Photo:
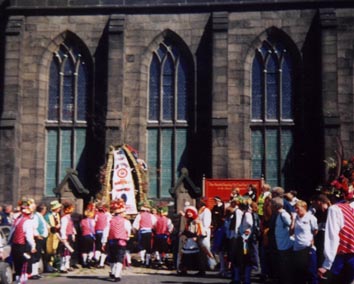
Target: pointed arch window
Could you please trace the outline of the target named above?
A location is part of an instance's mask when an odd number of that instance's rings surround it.
[[[279,185],[283,186],[292,166],[293,160],[293,149],[295,124],[294,115],[294,75],[293,60],[285,45],[280,41],[269,37],[255,53],[252,68],[252,93],[251,116],[252,166],[252,175],[255,179],[263,176],[267,182],[274,186]]]
[[[89,84],[90,69],[79,48],[71,42],[63,42],[60,46],[58,51],[54,53],[51,62],[49,72],[49,84],[46,129],[46,177],[45,194],[49,196],[53,195],[53,190],[63,178],[66,174],[66,168],[75,168],[78,172],[80,181],[85,183],[87,172],[86,135],[88,112]]]
[[[149,73],[149,94],[147,138],[148,151],[149,179],[149,193],[151,198],[170,197],[169,189],[173,186],[179,174],[179,170],[185,165],[187,158],[187,146],[188,130],[190,126],[189,119],[189,109],[188,96],[192,95],[191,88],[191,74],[187,59],[176,45],[166,39],[159,46],[152,55]]]

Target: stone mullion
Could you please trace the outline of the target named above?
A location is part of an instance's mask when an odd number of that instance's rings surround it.
[[[323,116],[324,136],[324,154],[325,158],[332,157],[339,146],[337,139],[340,134],[340,117],[338,103],[338,90],[337,75],[338,71],[337,60],[337,21],[334,9],[321,9],[320,12],[321,40],[321,68],[322,73],[321,75]]]
[[[123,57],[124,35],[124,27],[125,15],[112,15],[110,18],[108,28],[108,72],[107,85],[107,106],[106,129],[106,149],[110,145],[116,145],[122,143],[124,133],[121,133],[125,130],[121,128],[123,118],[122,116],[123,104],[123,96],[122,92],[123,86]]]
[[[225,163],[227,154],[227,134],[228,112],[228,61],[227,57],[228,51],[228,12],[216,12],[212,14],[212,44],[213,48],[212,61],[212,136],[212,171],[213,177],[227,177],[227,171],[228,165]]]
[[[0,186],[2,192],[0,202],[3,204],[9,202],[9,200],[18,200],[20,196],[20,167],[21,161],[19,160],[21,156],[20,137],[21,135],[20,120],[21,109],[20,105],[21,99],[21,80],[20,75],[21,69],[20,67],[21,53],[22,31],[24,19],[22,16],[11,16],[8,21],[5,33],[5,43],[4,78],[4,86],[2,106],[3,110],[0,122],[0,170],[4,177],[1,181]]]

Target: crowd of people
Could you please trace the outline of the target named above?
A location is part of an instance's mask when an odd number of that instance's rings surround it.
[[[178,270],[181,275],[186,275],[188,270],[198,270],[197,275],[205,275],[205,270],[215,268],[215,263],[211,264],[212,258],[218,262],[219,276],[231,279],[230,284],[251,283],[251,273],[258,274],[261,283],[298,284],[339,283],[354,284],[354,241],[352,237],[354,233],[354,190],[351,186],[339,196],[328,196],[322,193],[315,194],[309,201],[299,200],[296,191],[285,192],[283,188],[264,184],[259,195],[254,194],[255,190],[251,185],[243,196],[236,187],[231,193],[230,198],[227,202],[223,202],[219,196],[214,197],[215,205],[209,210],[202,201],[197,202],[196,207],[187,204],[184,212],[180,212],[186,220],[185,229],[179,234],[184,238]]]
[[[229,201],[224,203],[218,196],[214,197],[215,204],[211,211],[212,245],[211,254],[218,259],[220,276],[232,278],[230,284],[251,283],[251,271],[258,271],[261,283],[300,284],[335,283],[352,284],[354,280],[354,242],[352,237],[354,232],[354,191],[352,187],[342,193],[341,198],[330,199],[327,195],[320,193],[314,196],[308,201],[298,199],[296,191],[286,192],[280,187],[271,188],[269,184],[264,184],[259,196],[254,195],[254,190],[251,185],[248,191],[242,197],[238,189],[233,190]],[[185,232],[181,234],[186,236],[185,251],[190,247],[199,247],[199,251],[203,252],[203,244],[199,241],[198,246],[191,244],[190,237],[198,243],[198,238],[204,239],[209,234],[203,228],[204,221],[198,215],[198,211],[186,207],[186,218],[188,219]],[[198,263],[198,267],[190,267],[202,271],[206,268],[205,261],[193,262]],[[183,254],[182,261],[182,275],[186,271]],[[204,258],[208,257],[207,253],[202,253]],[[186,260],[187,267],[190,255]]]
[[[172,263],[169,267],[177,270],[178,275],[186,275],[192,272],[201,278],[211,270],[218,271],[218,276],[233,284],[251,284],[251,273],[257,272],[262,283],[297,284],[354,283],[354,214],[353,189],[345,192],[343,200],[332,201],[325,195],[320,193],[307,201],[299,199],[296,192],[286,192],[280,187],[271,188],[269,184],[264,184],[258,197],[252,185],[244,195],[236,188],[232,191],[229,200],[223,200],[217,196],[213,197],[214,205],[208,208],[206,200],[198,199],[195,206],[189,203],[185,203],[185,207],[179,214],[179,223],[173,222],[169,216],[167,207],[152,208],[148,203],[140,204],[139,212],[133,219],[125,214],[125,204],[123,199],[113,200],[108,204],[101,201],[89,203],[80,219],[74,216],[74,205],[69,202],[52,201],[48,207],[44,204],[37,205],[32,198],[24,198],[19,201],[17,211],[8,208],[1,213],[2,224],[12,225],[10,236],[12,260],[14,264],[16,283],[25,283],[29,279],[39,279],[39,261],[43,260],[45,272],[68,273],[80,265],[84,268],[94,267],[100,269],[106,265],[110,266],[110,277],[115,283],[121,280],[123,267],[131,265],[132,261],[130,251],[134,250],[138,252],[138,264],[149,267],[154,263],[161,268],[170,260],[168,256],[172,255]]]

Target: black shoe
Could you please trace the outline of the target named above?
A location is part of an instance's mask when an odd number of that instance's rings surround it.
[[[187,271],[178,271],[177,274],[179,276],[187,276],[188,275]]]
[[[34,275],[29,278],[31,280],[37,280],[43,278],[39,275]]]
[[[69,272],[65,270],[60,270],[60,273],[65,274],[67,274]]]
[[[113,274],[111,273],[109,273],[109,277],[113,279],[115,278]]]
[[[198,273],[194,274],[194,276],[205,277],[206,275],[207,274],[203,271],[199,271]]]
[[[121,278],[119,277],[114,277],[114,282],[120,282],[121,280]]]

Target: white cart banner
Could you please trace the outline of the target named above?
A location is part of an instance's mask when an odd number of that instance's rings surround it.
[[[120,148],[114,152],[114,161],[112,183],[112,200],[116,199],[121,198],[125,200],[126,206],[126,214],[137,214],[137,210],[135,196],[135,188],[130,166],[124,151]]]

